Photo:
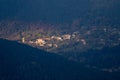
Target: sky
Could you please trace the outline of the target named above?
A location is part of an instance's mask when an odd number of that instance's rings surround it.
[[[0,17],[1,19],[8,18],[15,18],[17,17],[25,19],[31,19],[35,20],[40,19],[47,20],[51,19],[49,20],[62,20],[64,19],[69,20],[71,18],[76,18],[83,14],[89,7],[88,4],[89,6],[89,0],[1,0],[0,3]]]
[[[105,14],[116,15],[116,13],[120,13],[117,11],[120,11],[120,1],[118,0],[0,0],[0,20],[7,19],[17,19],[35,21],[39,20],[55,22],[59,22],[72,21],[74,19],[82,18],[84,16],[89,15],[91,11],[93,11],[92,14],[96,15],[100,15],[104,13]],[[117,15],[118,17],[118,14]]]

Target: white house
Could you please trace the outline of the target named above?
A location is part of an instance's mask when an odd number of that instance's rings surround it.
[[[81,39],[81,41],[85,46],[87,43],[85,39]]]
[[[34,42],[40,46],[44,46],[46,44],[45,40],[44,40],[40,38],[38,39]]]
[[[62,37],[56,36],[52,36],[51,38],[59,41],[63,41]]]
[[[65,40],[67,40],[71,39],[71,35],[70,34],[66,34],[61,37]]]

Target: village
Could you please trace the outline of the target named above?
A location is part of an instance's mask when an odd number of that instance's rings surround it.
[[[120,31],[116,28],[112,29],[114,28],[100,27],[101,28],[96,27],[92,27],[91,29],[83,27],[83,28],[80,29],[82,30],[72,32],[70,33],[68,32],[64,34],[58,34],[60,35],[55,34],[49,35],[51,36],[46,36],[45,34],[39,33],[37,33],[43,36],[36,37],[34,36],[35,39],[27,39],[26,37],[22,37],[22,41],[20,42],[27,44],[28,44],[35,47],[45,49],[45,50],[48,49],[52,49],[52,48],[60,50],[58,49],[61,48],[66,48],[66,49],[70,47],[70,46],[74,46],[75,45],[79,50],[80,51],[94,48],[97,49],[102,49],[104,47],[109,46],[107,47],[111,46],[109,47],[115,46],[120,44]],[[77,47],[76,45],[77,43]],[[47,35],[47,32],[46,33]]]
[[[86,45],[87,43],[85,39],[80,38],[79,34],[78,36],[79,32],[75,32],[71,34],[66,34],[59,36],[54,35],[49,37],[42,37],[38,38],[35,40],[26,41],[24,36],[22,39],[22,43],[26,43],[32,45],[34,45],[40,47],[45,47],[50,48],[54,47],[55,48],[59,47],[59,44],[66,42],[64,41],[68,42],[72,41],[81,42],[81,44]]]
[[[24,43],[34,47],[41,48],[45,50],[48,49],[57,49],[56,51],[62,50],[73,51],[76,49],[76,51],[85,51],[89,49],[102,49],[104,47],[112,47],[116,46],[120,44],[120,30],[119,26],[115,25],[113,26],[115,27],[109,26],[96,26],[92,25],[88,26],[83,25],[79,26],[73,25],[75,26],[67,25],[62,25],[44,24],[41,23],[37,24],[27,24],[16,22],[5,22],[6,27],[10,27],[8,31],[8,28],[4,29],[4,27],[0,27],[2,31],[0,33],[1,36],[0,37],[3,38],[10,40],[12,40]],[[16,27],[19,25],[21,27]],[[2,26],[2,22],[0,25]],[[15,26],[14,27],[14,28],[11,27]]]

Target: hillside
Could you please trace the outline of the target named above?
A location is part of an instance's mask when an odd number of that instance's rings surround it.
[[[65,52],[75,51],[78,52],[82,52],[86,51],[90,49],[100,49],[106,47],[111,47],[116,46],[120,44],[120,27],[119,29],[120,23],[120,1],[118,0],[66,0],[60,0],[62,1],[56,0],[50,0],[52,1],[46,0],[33,0],[35,1],[29,0],[1,0],[0,3],[0,38],[22,42],[23,37],[25,40],[25,44],[27,44],[47,51],[56,53]]]
[[[24,43],[38,48],[43,49],[50,52],[58,53],[71,52],[69,51],[76,52],[83,52],[90,49],[101,49],[105,47],[112,47],[116,46],[120,44],[120,30],[119,26],[116,25],[116,26],[105,25],[101,26],[81,26],[80,27],[79,22],[72,23],[71,25],[67,24],[48,24],[40,22],[32,23],[28,23],[20,21],[13,21],[7,20],[9,21],[1,21],[0,24],[0,38],[9,39],[7,40],[12,40]],[[24,42],[23,40],[24,38]]]
[[[120,48],[120,0],[0,0],[0,58],[0,80],[99,80],[97,79],[104,80],[119,80],[120,68],[120,56],[119,58]]]
[[[119,80],[119,78],[118,73],[113,73],[103,72],[98,70],[98,71],[93,69],[89,69],[85,67],[81,64],[75,63],[77,62],[70,61],[57,55],[48,53],[49,52],[45,52],[41,50],[40,50],[15,42],[4,40],[1,39],[0,42],[0,78],[2,80],[38,80],[74,80],[99,80],[103,79],[108,80],[110,79]]]
[[[96,50],[92,49],[79,54],[80,53],[73,53],[77,55],[72,57],[74,58],[70,58],[76,61],[78,61],[86,65],[87,67],[92,68],[98,70],[110,72],[120,72],[120,45],[113,47],[106,47],[100,50]],[[72,56],[74,54],[70,52],[69,55],[71,53]]]

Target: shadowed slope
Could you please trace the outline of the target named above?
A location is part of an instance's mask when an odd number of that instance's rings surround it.
[[[91,70],[84,67],[83,66],[76,63],[63,58],[60,56],[46,52],[21,44],[17,43],[18,42],[13,42],[5,40],[0,40],[0,80],[104,80],[102,79],[108,80],[112,78],[114,78],[114,80],[119,80],[118,76],[113,74],[113,75],[109,73],[97,71],[91,69]]]

